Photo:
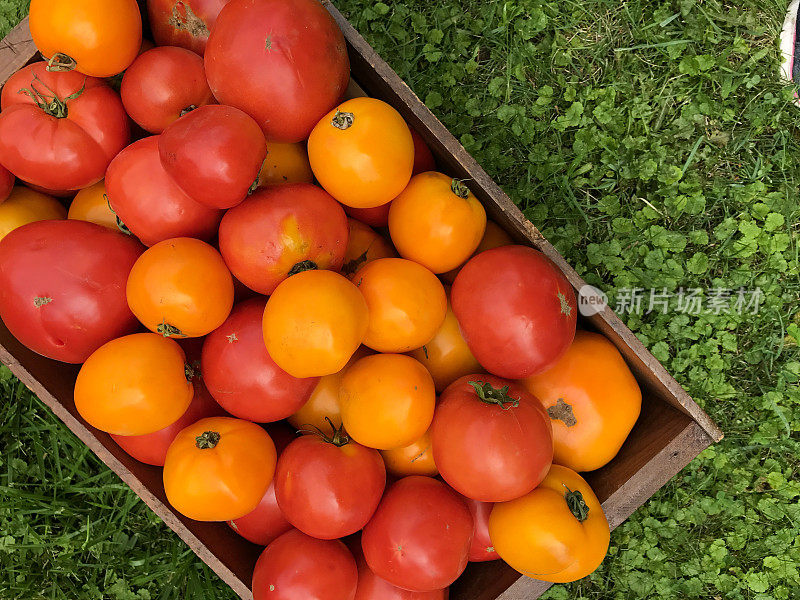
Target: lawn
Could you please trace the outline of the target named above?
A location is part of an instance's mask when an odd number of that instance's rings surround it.
[[[777,40],[786,7],[783,1],[515,0],[369,2],[365,0],[336,0],[338,6],[588,281],[609,293],[611,304],[627,307],[626,290],[642,288],[643,310],[620,315],[724,430],[726,438],[697,459],[613,534],[611,552],[601,569],[582,582],[552,588],[547,599],[687,598],[781,600],[800,597],[800,433],[800,110],[791,101],[793,88],[779,82]],[[144,505],[4,369],[0,368],[3,403],[0,429],[0,598],[226,599],[234,596]],[[0,27],[3,33],[21,17],[23,1],[1,0]],[[684,310],[682,290],[700,288],[704,309],[698,314]],[[646,311],[651,288],[672,296],[667,310]],[[735,311],[738,289],[762,294],[750,309]]]

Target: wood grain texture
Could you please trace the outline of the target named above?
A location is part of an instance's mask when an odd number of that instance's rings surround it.
[[[32,40],[28,23],[27,15],[18,25],[14,27],[0,43],[0,82],[5,83],[11,75],[31,61],[38,52],[35,45]]]

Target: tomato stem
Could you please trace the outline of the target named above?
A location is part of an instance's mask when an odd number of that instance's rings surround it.
[[[495,388],[489,382],[471,381],[468,383],[474,388],[479,399],[485,403],[497,405],[504,410],[519,407],[519,400],[513,398],[508,395],[509,386],[506,385],[501,388]]]
[[[451,182],[451,191],[457,196],[463,199],[468,199],[469,195],[469,189],[463,180],[453,178]]]
[[[57,96],[53,90],[36,75],[34,75],[34,79],[31,83],[30,88],[22,88],[16,93],[23,93],[29,96],[33,101],[35,105],[49,115],[60,119],[68,117],[68,102],[81,96],[85,90],[86,82],[85,78],[80,90],[62,99]],[[37,81],[49,91],[52,96],[50,100],[46,94],[39,91],[33,84]]]
[[[568,506],[573,515],[579,522],[583,522],[588,518],[589,508],[584,500],[581,491],[573,491],[568,488],[566,484],[562,484],[567,491],[565,499]]]
[[[221,438],[220,433],[213,431],[206,431],[201,435],[196,437],[196,447],[202,450],[215,448],[219,442]]]
[[[333,126],[341,130],[345,130],[352,126],[354,122],[354,113],[344,112],[337,110],[331,122]]]
[[[197,374],[197,373],[193,365],[189,363],[185,363],[185,375],[187,382],[191,382]]]
[[[133,235],[129,228],[127,227],[114,210],[113,207],[111,207],[109,199],[107,194],[102,195],[106,201],[108,207],[110,211],[114,214],[118,230],[124,234],[129,236]]]
[[[51,297],[37,297],[35,298],[34,299],[34,305],[37,309],[38,308],[47,304],[51,303],[54,299]]]
[[[289,270],[288,275],[289,276],[295,275],[302,272],[310,270],[318,270],[319,268],[317,264],[313,261],[309,260],[304,260],[297,263]]]
[[[156,332],[166,337],[179,337],[183,338],[188,337],[179,329],[173,325],[169,324],[164,321],[157,326]]]
[[[75,70],[77,66],[77,62],[71,57],[63,53],[56,53],[49,59],[46,70],[50,72],[63,72]]]
[[[325,419],[332,429],[332,434],[326,434],[320,427],[309,425],[305,425],[304,428],[299,429],[297,433],[316,435],[320,437],[324,441],[332,444],[338,447],[341,447],[350,443],[350,439],[347,433],[345,432],[343,424],[338,427],[334,424],[330,418],[326,416]]]

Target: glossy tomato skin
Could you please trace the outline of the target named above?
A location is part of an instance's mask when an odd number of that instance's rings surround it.
[[[349,61],[344,38],[332,17],[317,0],[297,0],[293,2],[282,0],[232,0],[222,10],[208,40],[205,56],[206,73],[213,93],[220,102],[242,109],[258,121],[269,141],[298,142],[307,138],[312,129],[343,95],[349,80]]]
[[[466,567],[473,533],[473,520],[467,507],[455,493],[440,482],[429,477],[411,476],[397,481],[388,489],[375,514],[363,531],[362,544],[365,559],[373,573],[392,584],[401,588],[419,592],[439,590],[449,586],[459,577]]]
[[[146,464],[163,467],[168,448],[179,432],[188,426],[202,419],[217,416],[225,416],[225,412],[210,395],[199,376],[192,379],[194,394],[190,405],[181,417],[175,422],[156,432],[139,436],[124,436],[112,434],[112,439],[128,454],[137,460]]]
[[[426,592],[415,592],[396,587],[373,573],[364,559],[361,556],[357,562],[358,568],[358,586],[354,600],[447,600],[449,590],[445,589]]]
[[[579,330],[570,348],[552,368],[521,382],[528,390],[539,398],[546,409],[553,426],[555,452],[554,459],[556,463],[581,472],[592,471],[608,463],[618,452],[638,419],[641,409],[642,393],[636,380],[616,347],[606,338],[600,334]]]
[[[0,240],[17,228],[29,223],[46,220],[64,219],[66,215],[66,210],[60,202],[51,196],[20,185],[15,187],[0,205]]]
[[[413,475],[436,476],[438,472],[433,457],[430,432],[426,431],[422,436],[408,445],[388,450],[382,450],[381,453],[388,473],[398,477]]]
[[[2,90],[0,121],[0,161],[8,170],[21,179],[46,190],[62,191],[77,190],[88,186],[102,179],[110,162],[127,145],[130,135],[128,118],[118,95],[104,81],[76,72],[47,72],[46,62],[37,62],[23,68],[10,77]],[[47,101],[51,102],[54,94],[59,98],[62,105],[59,110],[40,108],[24,89],[33,90],[47,96]],[[82,90],[76,98],[67,99]]]
[[[204,206],[188,196],[166,172],[161,163],[158,148],[158,136],[152,136],[135,142],[123,150],[111,163],[106,174],[106,187],[110,205],[116,214],[135,236],[148,246],[176,237],[193,237],[204,240],[209,240],[214,237],[222,216],[222,211]]]
[[[318,378],[295,378],[278,367],[269,355],[263,342],[262,321],[266,298],[253,298],[237,305],[223,324],[207,336],[203,345],[202,360],[203,378],[212,395],[229,413],[237,417],[257,422],[273,422],[289,417],[305,404],[318,382]]]
[[[109,207],[104,180],[79,191],[73,199],[69,206],[68,218],[71,219],[92,222],[107,228],[115,232],[121,232],[115,213]]]
[[[343,432],[338,435],[329,427],[325,432],[331,436],[326,439],[312,431],[296,439],[288,446],[279,459],[275,477],[277,502],[287,520],[300,531],[319,539],[337,539],[354,533],[363,528],[375,512],[386,485],[386,470],[379,452],[349,440]]]
[[[576,328],[577,308],[574,290],[558,267],[538,250],[526,246],[512,245],[491,249],[474,256],[461,270],[455,280],[451,293],[452,306],[470,350],[484,368],[492,374],[509,379],[520,379],[541,372],[554,364],[566,352],[574,337]]]
[[[140,55],[124,73],[120,90],[121,98],[127,112],[138,125],[150,133],[159,134],[185,113],[202,106],[212,103],[214,99],[205,77],[203,61],[197,54],[183,48],[172,46],[164,46],[149,50]]]
[[[373,208],[390,202],[402,192],[411,177],[414,159],[414,147],[409,128],[399,113],[387,103],[374,98],[358,97],[341,103],[318,122],[311,133],[308,143],[309,160],[316,179],[335,198],[344,205],[359,208]]]
[[[181,188],[194,200],[211,208],[227,209],[235,206],[245,199],[249,190],[258,177],[266,155],[266,142],[258,124],[243,111],[229,106],[207,105],[195,109],[171,124],[159,138],[159,150],[162,164],[165,170]]]
[[[52,57],[58,53],[65,54],[75,62],[75,67],[80,73],[95,77],[110,77],[124,71],[138,55],[142,42],[142,20],[136,0],[31,0],[29,20],[32,38],[44,57]]]
[[[461,495],[462,499],[469,509],[473,518],[474,526],[473,538],[469,554],[469,562],[482,562],[500,559],[492,544],[488,529],[488,522],[494,503],[482,502]]]
[[[108,230],[98,225],[78,221],[60,220],[31,223],[13,231],[0,242],[0,317],[11,332],[20,342],[39,354],[64,362],[82,363],[98,348],[108,341],[135,331],[138,325],[125,299],[125,286],[131,268],[144,248],[132,238]]]
[[[512,501],[494,504],[489,520],[489,532],[494,546],[500,557],[516,570],[529,577],[556,583],[564,583],[578,580],[592,573],[605,558],[609,544],[609,525],[600,503],[590,486],[580,475],[567,467],[554,465],[545,479],[533,492]]]
[[[349,233],[347,247],[341,272],[347,277],[352,280],[359,269],[368,263],[381,258],[397,257],[395,250],[389,242],[367,225],[349,217],[348,222]]]
[[[166,496],[173,507],[187,517],[201,521],[224,521],[237,519],[253,511],[261,501],[273,478],[276,456],[276,448],[268,433],[258,425],[244,420],[227,417],[212,417],[198,421],[181,431],[170,446],[166,457],[163,474]]]
[[[186,412],[193,398],[194,388],[186,375],[186,357],[179,345],[173,340],[149,333],[140,333],[115,339],[103,345],[90,356],[83,365],[76,380],[74,393],[75,405],[82,417],[93,427],[112,434],[137,436],[153,433],[175,422]]]
[[[507,501],[526,494],[544,479],[552,462],[553,452],[552,429],[549,418],[538,400],[519,385],[488,375],[468,375],[457,380],[444,391],[435,412],[431,433],[434,459],[443,479],[458,492],[468,497],[485,502]],[[481,400],[470,382],[475,382],[481,386],[488,384],[497,390],[509,386],[507,393],[509,401],[501,405]]]
[[[192,51],[203,57],[208,39],[209,33],[215,23],[216,19],[223,7],[229,0],[147,0],[147,5],[150,27],[155,41],[158,46],[178,46]]]
[[[228,211],[220,224],[219,239],[220,250],[233,274],[250,289],[268,295],[298,267],[310,260],[317,268],[339,271],[343,265],[348,241],[348,227],[346,215],[340,205],[322,189],[312,184],[300,183],[272,187],[258,190],[238,206]]]
[[[275,481],[273,480],[261,501],[253,511],[242,517],[228,522],[232,529],[249,541],[257,545],[266,546],[284,533],[294,528],[283,515],[277,503],[275,491]]]
[[[10,171],[1,165],[0,166],[0,203],[6,200],[10,194],[14,186],[16,178]]]

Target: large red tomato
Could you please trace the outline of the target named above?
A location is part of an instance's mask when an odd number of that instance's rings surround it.
[[[257,562],[253,577],[253,600],[354,600],[358,578],[356,563],[351,553],[343,543],[337,540],[318,540],[293,529],[274,540],[263,552]]]
[[[209,34],[222,8],[230,0],[147,0],[147,4],[150,27],[156,44],[160,46],[179,46],[193,51],[202,56],[204,53]]]
[[[222,10],[208,40],[205,56],[206,71],[211,89],[219,102],[242,109],[258,121],[269,141],[284,142],[298,142],[306,139],[317,122],[341,99],[349,80],[349,61],[344,37],[333,19],[318,0],[232,0]]]
[[[144,248],[132,238],[92,223],[75,220],[50,220],[31,223],[14,230],[0,241],[0,318],[19,341],[31,349],[47,357],[70,363],[82,363],[97,349],[107,342],[135,331],[139,325],[126,303],[126,283],[130,270]]]
[[[452,306],[470,350],[485,369],[495,375],[509,379],[521,379],[541,372],[553,365],[566,352],[573,340],[576,328],[577,308],[574,290],[565,276],[551,260],[533,248],[517,245],[511,245],[491,249],[476,255],[467,262],[454,281],[451,294]]]
[[[123,150],[109,165],[105,182],[110,206],[124,224],[146,245],[151,246],[161,241],[178,237],[191,237],[208,240],[214,236],[222,215],[221,211],[207,207],[190,198],[165,171],[161,163],[158,148],[158,136],[152,136],[135,142]]]
[[[129,123],[119,96],[103,80],[85,76],[75,71],[66,72],[48,71],[46,62],[37,62],[25,67],[11,76],[3,88],[1,100],[2,110],[0,114],[0,163],[20,179],[47,190],[64,191],[84,188],[101,180],[110,162],[129,142]]]
[[[544,479],[552,463],[553,451],[552,428],[549,417],[538,400],[520,385],[487,375],[468,375],[455,381],[442,394],[434,415],[431,434],[434,461],[443,479],[457,491],[468,497],[485,502],[498,502],[512,500],[529,492]]]
[[[320,539],[337,539],[361,530],[375,512],[385,487],[386,473],[382,457],[378,451],[350,440],[341,427],[335,429],[329,435],[319,431],[312,431],[294,440],[279,458],[275,478],[276,492],[278,503],[287,520],[304,533]]]
[[[207,391],[199,376],[195,376],[193,380],[194,394],[192,401],[185,413],[174,423],[154,433],[136,436],[129,436],[111,435],[115,442],[128,454],[140,462],[156,466],[163,466],[169,446],[182,429],[204,418],[218,416],[225,416],[225,412],[216,402]]]
[[[262,298],[254,298],[236,305],[227,320],[218,328],[206,337],[202,353],[202,369],[204,381],[211,394],[223,408],[236,417],[259,422],[271,422],[286,418],[294,413],[306,403],[318,382],[318,378],[295,378],[276,365],[265,348],[262,331],[262,321],[266,300]]]
[[[346,216],[340,204],[317,185],[299,183],[272,187],[259,190],[239,205],[226,213],[220,225],[219,236],[220,251],[234,276],[250,288],[262,294],[271,294],[278,285],[290,275],[311,268],[327,269],[339,271],[343,264],[347,247],[349,230]]]
[[[193,110],[166,128],[159,139],[159,152],[164,169],[191,198],[205,206],[223,209],[231,208],[245,199],[251,187],[255,185],[267,152],[266,142],[259,126],[250,116],[238,109],[228,106],[208,105]]]
[[[196,54],[183,48],[166,46],[149,50],[140,55],[125,72],[121,83],[120,94],[126,111],[137,124],[150,133],[158,134],[181,116],[201,106],[207,105],[214,100],[206,79],[203,60]]]
[[[366,562],[375,574],[398,587],[419,592],[439,590],[452,584],[466,568],[473,532],[473,520],[468,508],[460,498],[444,484],[432,478],[420,476],[411,476],[400,480],[389,488],[374,515],[363,531],[362,546]]]
[[[354,600],[448,600],[448,589],[444,589],[426,592],[418,592],[406,590],[395,586],[379,577],[372,572],[364,559],[360,557],[357,562],[358,568],[358,586]]]

